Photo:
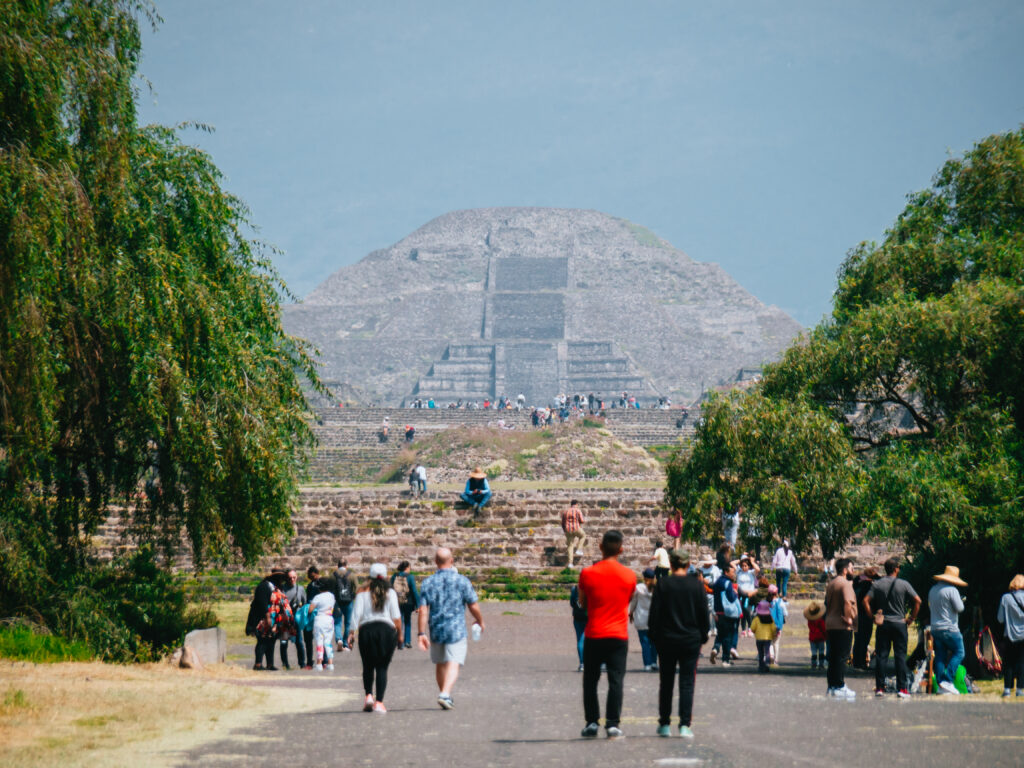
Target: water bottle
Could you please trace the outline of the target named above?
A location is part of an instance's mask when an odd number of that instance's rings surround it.
[[[474,622],[471,629],[471,633],[473,642],[479,642],[481,635],[482,631],[480,625]]]

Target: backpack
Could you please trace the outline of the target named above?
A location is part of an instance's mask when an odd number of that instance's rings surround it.
[[[335,575],[337,587],[336,588],[336,598],[339,603],[349,603],[354,599],[351,581],[347,574],[343,575],[337,572]]]
[[[723,614],[727,617],[737,619],[741,617],[742,611],[739,599],[733,600],[729,599],[727,589],[723,589],[721,593],[721,602],[723,609]]]
[[[400,573],[396,573],[392,579],[392,587],[396,593],[399,605],[405,605],[411,602],[411,592],[408,581],[408,574]]]
[[[296,631],[311,632],[313,629],[313,624],[318,613],[318,609],[310,603],[304,603],[295,613],[294,620]]]

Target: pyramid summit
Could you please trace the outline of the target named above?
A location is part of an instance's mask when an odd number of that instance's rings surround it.
[[[699,263],[643,227],[597,211],[543,208],[492,208],[450,212],[433,220],[387,249],[374,251],[355,264],[336,270],[300,304],[284,307],[286,331],[309,340],[318,348],[322,377],[329,387],[362,392],[366,400],[394,406],[418,397],[443,402],[525,394],[529,403],[542,404],[560,392],[616,395],[625,390],[643,399],[667,396],[678,402],[692,402],[705,388],[725,382],[743,368],[756,368],[777,357],[802,328],[779,308],[765,306],[716,265]]]

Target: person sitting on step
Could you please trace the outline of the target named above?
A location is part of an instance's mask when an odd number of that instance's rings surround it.
[[[488,503],[492,495],[488,482],[487,477],[483,471],[478,465],[470,474],[467,480],[464,492],[461,494],[461,498],[472,507],[475,512],[479,510]]]

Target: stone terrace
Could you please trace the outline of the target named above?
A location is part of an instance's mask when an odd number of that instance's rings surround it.
[[[451,427],[477,427],[496,426],[499,418],[518,429],[532,429],[528,412],[484,410],[368,408],[329,408],[317,411],[320,422],[314,429],[320,444],[310,466],[310,479],[314,482],[352,481],[371,477],[392,461],[404,447],[404,425],[415,426],[417,437],[421,438]],[[693,436],[695,417],[691,414],[682,428],[675,427],[682,411],[647,409],[608,409],[605,426],[618,438],[628,443],[645,447],[676,444],[681,438]],[[390,418],[390,439],[383,443],[379,440],[378,433],[385,417]]]

